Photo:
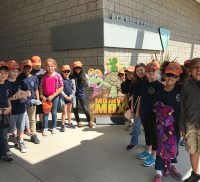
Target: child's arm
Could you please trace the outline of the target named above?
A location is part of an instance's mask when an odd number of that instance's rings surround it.
[[[5,110],[2,112],[5,114],[9,114],[10,113],[12,108],[11,104],[11,100],[12,99],[8,98],[8,107],[4,108]]]
[[[55,93],[51,95],[47,98],[49,101],[53,101],[51,100],[56,97],[58,95],[63,91],[63,86],[61,86],[61,87],[57,89]]]
[[[142,97],[138,96],[138,102],[136,112],[136,117],[139,117],[140,110],[140,106],[141,98]]]
[[[185,97],[184,99],[184,89],[183,91],[184,86],[181,91],[181,95],[180,110],[180,122],[179,120],[180,133],[182,137],[185,137],[186,128],[185,123],[185,114],[184,101]]]
[[[39,92],[38,87],[35,91],[36,99],[39,100],[40,100]]]

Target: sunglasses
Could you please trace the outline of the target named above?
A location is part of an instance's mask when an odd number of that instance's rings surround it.
[[[70,73],[70,70],[63,70],[65,71],[61,71],[64,73]]]
[[[75,67],[76,70],[81,69],[83,68],[80,67]]]
[[[179,77],[171,73],[166,73],[165,76],[168,77],[174,78],[178,78]]]

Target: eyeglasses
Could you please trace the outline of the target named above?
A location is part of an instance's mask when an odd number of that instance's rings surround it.
[[[171,73],[166,73],[165,76],[168,77],[174,78],[178,78],[179,77]]]
[[[65,71],[61,71],[64,73],[70,73],[70,70],[63,70]]]

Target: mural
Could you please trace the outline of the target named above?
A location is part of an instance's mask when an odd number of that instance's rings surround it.
[[[125,111],[126,103],[126,99],[123,94],[122,94],[120,89],[122,81],[120,77],[118,75],[118,70],[119,70],[125,67],[119,62],[117,58],[109,58],[108,61],[105,61],[105,70],[104,75],[101,70],[92,68],[88,70],[88,79],[89,87],[93,88],[90,98],[89,108],[90,112],[93,117],[102,116],[116,116],[123,115]]]

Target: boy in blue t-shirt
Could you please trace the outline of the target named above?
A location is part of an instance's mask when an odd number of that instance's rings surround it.
[[[31,141],[36,144],[39,144],[40,142],[36,134],[36,104],[35,106],[36,101],[40,102],[39,99],[39,93],[38,89],[39,83],[38,78],[35,76],[31,75],[32,65],[32,64],[31,60],[23,60],[21,63],[21,69],[22,69],[21,73],[18,77],[18,79],[23,81],[26,85],[31,93],[31,94],[30,98],[29,96],[26,102],[28,118],[29,118],[30,128]]]
[[[8,66],[6,62],[2,61],[0,61],[0,161],[2,162],[9,163],[13,163],[13,159],[7,156],[7,137],[8,127],[9,125],[7,119],[11,111],[11,103],[10,99],[11,93],[10,85],[4,81],[7,79],[8,75]]]
[[[24,82],[18,79],[17,78],[20,72],[20,68],[16,61],[12,60],[10,60],[9,62],[8,60],[8,65],[9,69],[7,83],[9,83],[11,87],[13,95],[11,99],[12,110],[12,114],[10,118],[10,132],[13,133],[17,128],[17,132],[19,141],[16,142],[20,142],[16,144],[18,145],[19,144],[20,151],[23,153],[26,153],[27,151],[26,147],[24,143],[24,133],[26,117],[27,116],[26,111],[26,107],[25,102],[22,101],[25,100],[31,95],[31,94],[28,88]]]

